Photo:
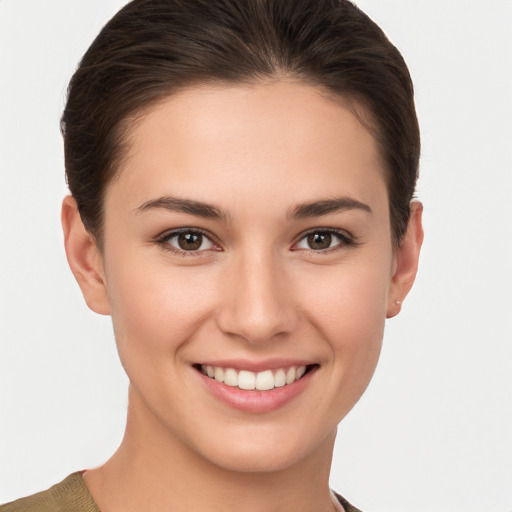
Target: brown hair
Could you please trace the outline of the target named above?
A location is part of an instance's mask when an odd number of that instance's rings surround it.
[[[348,0],[134,0],[121,9],[105,26],[85,54],[69,85],[67,102],[61,123],[65,146],[66,174],[70,190],[77,202],[81,217],[88,231],[101,243],[103,197],[106,187],[113,178],[122,157],[130,121],[139,112],[180,89],[192,85],[211,82],[241,83],[287,75],[321,87],[362,107],[374,135],[379,144],[387,175],[392,233],[395,243],[399,242],[406,229],[417,177],[420,147],[419,130],[415,110],[411,78],[402,56],[373,21]]]

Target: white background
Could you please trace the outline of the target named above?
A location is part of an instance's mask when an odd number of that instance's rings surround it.
[[[423,142],[419,198],[424,202],[426,237],[418,280],[399,317],[388,322],[381,362],[368,392],[340,427],[332,474],[332,486],[367,512],[512,512],[512,165],[512,0],[358,0],[358,4],[381,25],[406,58],[415,82]],[[58,124],[69,79],[79,59],[101,27],[124,2],[120,0],[0,0],[0,503],[43,489],[76,470],[101,464],[115,450],[123,434],[127,382],[117,358],[109,319],[88,312],[65,261],[59,219],[60,203],[65,191],[62,146]]]

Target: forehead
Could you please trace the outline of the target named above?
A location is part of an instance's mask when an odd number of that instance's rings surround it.
[[[113,182],[140,203],[156,193],[167,194],[189,197],[192,192],[195,199],[212,201],[211,196],[220,190],[227,196],[247,193],[256,201],[286,192],[291,202],[307,201],[314,194],[354,195],[368,203],[376,193],[381,194],[385,179],[377,144],[371,133],[341,99],[330,97],[321,89],[295,81],[279,81],[251,85],[191,87],[169,97],[145,111],[130,128],[128,149],[119,170],[119,178]]]

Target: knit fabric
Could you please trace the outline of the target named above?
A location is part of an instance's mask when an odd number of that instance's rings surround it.
[[[100,511],[91,496],[84,482],[81,472],[77,472],[70,475],[64,480],[45,491],[23,498],[17,500],[13,502],[0,506],[0,512],[100,512]]]
[[[47,490],[0,506],[0,512],[100,512],[86,486],[81,472],[77,472],[72,474],[60,483],[53,486]],[[346,512],[362,512],[351,505],[343,498],[336,494],[336,496],[344,508]]]

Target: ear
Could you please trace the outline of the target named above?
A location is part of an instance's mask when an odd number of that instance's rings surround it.
[[[107,315],[111,313],[108,299],[106,283],[101,255],[93,236],[87,231],[81,219],[76,202],[72,196],[68,196],[63,199],[61,218],[64,235],[65,247],[68,263],[80,287],[86,302],[90,309],[97,313]]]
[[[412,287],[417,273],[420,251],[423,240],[422,216],[423,208],[422,204],[418,201],[411,202],[411,212],[406,232],[396,252],[391,283],[388,298],[387,318],[391,318],[395,316],[400,312],[402,303],[408,293]]]

